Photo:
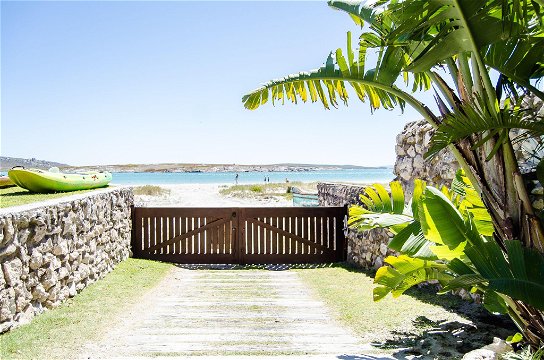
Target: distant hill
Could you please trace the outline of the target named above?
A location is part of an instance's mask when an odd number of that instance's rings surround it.
[[[392,168],[393,166],[392,165],[376,166],[371,166],[349,165],[345,165],[323,164],[300,164],[284,163],[281,163],[277,164],[273,164],[269,166],[281,166],[304,167],[317,167],[321,168],[340,169],[375,169]]]
[[[8,157],[0,156],[0,170],[5,172],[15,166],[22,166],[26,168],[31,168],[48,169],[52,167],[66,167],[70,165],[55,162],[35,159],[36,158],[29,159]]]
[[[278,171],[291,172],[327,170],[378,168],[389,168],[389,166],[377,167],[370,167],[351,165],[339,165],[305,164],[288,163],[260,165],[220,164],[198,164],[176,163],[150,164],[126,164],[104,165],[80,166],[72,166],[56,162],[33,159],[29,159],[6,157],[0,157],[0,170],[5,172],[15,166],[23,166],[26,168],[33,168],[48,169],[52,167],[58,167],[68,172],[72,172],[96,170],[115,172],[223,172],[227,171],[234,172],[241,172],[256,171],[263,172]]]
[[[100,170],[112,172],[273,172],[296,172],[309,171],[332,170],[357,169],[372,168],[367,167],[348,165],[330,165],[308,164],[278,164],[258,165],[224,164],[194,164],[172,163],[164,163],[160,164],[123,164],[95,166],[78,166],[70,167],[69,171],[83,171]],[[389,168],[387,167],[371,167],[374,168]]]

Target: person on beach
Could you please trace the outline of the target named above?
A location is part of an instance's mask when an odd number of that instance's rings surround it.
[[[235,177],[235,181],[236,185],[238,184],[239,174],[237,173]]]

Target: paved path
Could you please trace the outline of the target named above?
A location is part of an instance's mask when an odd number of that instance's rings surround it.
[[[302,283],[295,271],[242,270],[194,270],[175,268],[157,287],[145,296],[143,301],[134,308],[129,310],[120,323],[116,323],[101,343],[89,345],[83,349],[82,358],[104,358],[167,357],[171,359],[198,356],[199,359],[232,357],[237,359],[246,357],[275,358],[364,359],[376,359],[381,357],[369,355],[371,347],[361,345],[354,336],[334,322],[324,304],[312,297],[306,285]]]

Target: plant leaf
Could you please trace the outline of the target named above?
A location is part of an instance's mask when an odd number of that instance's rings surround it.
[[[428,186],[425,190],[424,196],[420,203],[419,218],[424,235],[429,240],[438,244],[448,245],[451,248],[455,248],[462,242],[466,240],[466,236],[467,230],[462,216],[449,200],[440,191],[433,187]]]
[[[436,258],[435,254],[431,251],[430,246],[435,244],[424,238],[421,228],[421,225],[417,220],[408,225],[394,236],[388,246],[392,249],[404,254],[415,258],[424,259],[435,260]]]
[[[519,241],[513,240],[511,241],[506,241],[507,255],[503,253],[501,249],[497,243],[493,241],[487,242],[480,246],[467,248],[465,252],[478,271],[489,283],[489,288],[503,294],[531,305],[540,310],[544,310],[544,267],[544,256],[534,249],[523,247]]]
[[[397,257],[389,256],[384,261],[393,267],[385,266],[381,267],[377,272],[375,276],[374,283],[380,285],[373,290],[374,301],[378,301],[391,292],[394,297],[398,297],[411,287],[420,283],[431,280],[448,281],[452,277],[444,273],[445,265],[431,261],[411,258],[405,255],[401,255]]]

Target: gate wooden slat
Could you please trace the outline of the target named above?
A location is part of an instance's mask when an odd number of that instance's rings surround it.
[[[269,231],[271,242],[271,249],[270,253],[273,254],[277,254],[277,239],[278,233],[272,230]],[[272,217],[271,220],[271,226],[275,227],[276,229],[278,226],[278,222],[276,217]]]
[[[258,254],[258,248],[259,235],[257,225],[251,223],[251,224],[253,232],[252,242],[251,240],[252,247],[251,251],[248,253],[253,254]]]
[[[312,242],[317,244],[315,232],[315,217],[309,217],[309,240]],[[309,246],[308,249],[308,250],[310,254],[316,254],[317,252],[317,247],[314,247],[312,250]]]
[[[161,243],[167,240],[168,238],[168,229],[169,217],[163,217],[162,220],[161,240]],[[161,248],[161,253],[170,253],[170,246],[165,247]]]
[[[278,233],[278,254],[283,254],[284,252],[284,246],[285,236]],[[285,230],[285,218],[283,217],[278,217],[279,223],[277,227],[283,230]]]
[[[183,216],[179,218],[179,224],[180,228],[179,229],[178,236],[185,234],[187,231],[187,217]],[[186,238],[185,241],[181,239],[179,239],[179,254],[187,254],[188,252],[188,242]]]
[[[246,250],[247,246],[243,239],[246,237],[246,226],[244,220],[244,209],[232,209],[232,215],[230,224],[230,228],[229,232],[231,235],[232,242],[231,243],[232,249],[231,251],[233,260],[241,265],[244,261],[244,257]]]
[[[328,217],[327,220],[328,226],[327,237],[328,243],[327,247],[333,249],[334,249],[334,225],[333,220],[335,220],[331,217]]]
[[[176,232],[176,225],[175,227],[176,217],[172,216],[170,217],[169,226],[169,235],[168,233],[169,238],[174,238],[176,235],[175,230]],[[175,254],[176,252],[176,242],[173,242],[171,246],[171,250],[170,252],[171,254]]]
[[[260,227],[258,224],[259,230],[259,252],[257,253],[262,254],[266,254],[265,249],[265,230],[263,226],[261,225]]]
[[[326,227],[326,218],[323,217],[319,217],[320,224],[320,228],[318,231],[320,235],[320,239],[321,243],[323,246],[327,246],[325,235],[326,234],[324,230]]]
[[[218,228],[217,235],[217,254],[225,254],[225,224],[221,224]]]
[[[347,246],[345,241],[345,237],[343,231],[343,218],[336,217],[335,219],[336,225],[336,246],[335,246],[337,257],[336,261],[342,261],[346,259],[347,257]]]
[[[200,229],[205,226],[205,218],[199,216],[198,221],[198,225],[197,229],[201,231],[198,232],[198,253],[201,254],[205,254],[205,231]]]
[[[154,233],[152,239],[152,246],[154,246],[160,242],[160,217],[156,217],[153,219],[154,223]]]
[[[213,227],[206,229],[203,234],[203,235],[205,238],[205,253],[210,254],[211,254],[212,244],[212,238],[211,231]],[[207,224],[208,222],[212,222],[212,219],[208,217],[206,217],[204,221],[204,224]]]
[[[151,246],[151,235],[152,233],[151,220],[149,217],[145,217],[144,228],[144,245],[142,249],[142,250]]]
[[[297,218],[297,228],[296,235],[297,235],[301,238],[303,238],[304,234],[303,229],[303,218],[304,217],[300,216],[298,217]],[[303,247],[301,242],[297,240],[296,245],[296,254],[302,254],[303,252]]]
[[[321,207],[317,208],[137,208],[133,209],[133,238],[131,242],[135,257],[192,264],[219,263],[239,263],[244,264],[331,262],[345,259],[346,245],[342,227],[346,208]]]
[[[189,255],[195,254],[196,247],[195,244],[195,238],[193,230],[195,227],[194,222],[195,224],[195,219],[194,217],[190,217],[189,219],[188,217],[188,223],[187,232],[184,237],[188,240],[188,250],[187,254],[191,254]]]

